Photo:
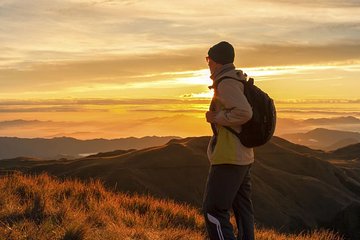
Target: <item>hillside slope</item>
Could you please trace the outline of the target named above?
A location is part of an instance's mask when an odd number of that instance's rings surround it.
[[[274,137],[271,142],[257,149],[255,153],[256,160],[252,170],[253,174],[253,197],[256,221],[259,226],[270,227],[286,232],[296,232],[320,227],[337,228],[347,234],[354,234],[350,228],[337,225],[337,217],[351,205],[360,205],[360,186],[359,181],[340,168],[325,160],[321,160],[318,156],[325,158],[325,153],[294,144],[282,139]],[[44,162],[34,161],[32,166],[28,161],[26,167],[14,161],[2,161],[2,166],[8,166],[8,169],[20,169],[24,171],[39,173],[46,172],[63,178],[74,177],[84,179],[99,178],[110,188],[118,191],[144,194],[149,193],[157,197],[174,199],[178,201],[190,203],[200,208],[209,165],[205,151],[209,138],[205,137],[174,140],[165,145],[134,151],[121,151],[88,157],[71,161],[52,161]]]
[[[101,183],[97,181],[84,184],[78,181],[59,181],[46,175],[31,177],[16,174],[0,178],[0,239],[17,240],[31,239],[36,240],[50,239],[67,240],[93,240],[152,239],[189,239],[200,240],[204,238],[204,224],[202,218],[195,209],[185,205],[179,205],[169,201],[159,200],[149,197],[130,196],[123,194],[115,194],[105,190]]]
[[[189,206],[176,204],[171,201],[160,200],[145,196],[132,196],[110,192],[106,190],[101,183],[97,181],[84,184],[78,181],[60,181],[44,174],[36,177],[15,174],[0,178],[0,239],[17,240],[31,239],[36,240],[50,239],[59,240],[122,240],[126,239],[143,240],[200,240],[205,238],[205,231],[203,219],[197,210]],[[323,231],[302,235],[287,235],[279,234],[272,230],[256,229],[256,240],[308,240],[312,239],[333,240],[342,240],[337,235]]]
[[[352,159],[360,160],[360,143],[355,144],[349,145],[348,146],[341,148],[338,149],[332,152],[334,155],[335,156],[342,159]]]

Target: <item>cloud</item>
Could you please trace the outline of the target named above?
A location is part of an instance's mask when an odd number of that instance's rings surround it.
[[[171,116],[151,117],[145,117],[137,119],[130,123],[118,124],[111,124],[106,126],[102,129],[104,132],[109,131],[121,133],[125,136],[149,136],[154,135],[154,129],[156,129],[156,136],[178,136],[183,137],[190,136],[209,135],[211,134],[211,130],[208,123],[206,122],[204,117],[200,118],[195,116],[184,114],[176,114]]]
[[[16,119],[12,120],[0,121],[0,129],[13,128],[19,128],[17,129],[23,128],[27,128],[29,129],[39,127],[47,128],[52,127],[62,128],[66,128],[70,126],[76,127],[80,127],[86,125],[97,124],[94,122],[77,122],[69,121],[71,122],[61,121],[53,121],[49,120],[47,121],[39,120],[33,119],[35,120]]]
[[[279,104],[353,104],[360,103],[360,99],[292,99],[289,100],[276,100],[276,103]]]
[[[278,112],[281,113],[295,113],[304,115],[309,116],[312,114],[315,115],[320,115],[335,116],[333,115],[342,116],[360,116],[360,112],[356,111],[344,111],[338,110],[340,111],[321,110],[317,110],[301,109],[279,109]]]
[[[7,128],[11,127],[15,128],[21,126],[32,126],[46,123],[48,124],[53,122],[51,121],[47,121],[31,120],[15,119],[17,120],[1,121],[0,122],[0,129],[3,128]]]
[[[10,120],[0,121],[0,136],[19,137],[24,137],[28,138],[41,137],[49,138],[51,137],[62,136],[77,137],[81,139],[88,138],[95,138],[101,136],[105,136],[104,132],[96,132],[96,130],[100,129],[104,124],[92,121],[77,121],[79,122],[71,121],[45,121],[33,119],[34,120],[18,119]],[[68,133],[64,135],[64,131],[68,131]]]
[[[237,59],[240,66],[252,67],[265,66],[303,65],[320,64],[333,64],[339,62],[345,62],[351,60],[360,60],[360,44],[354,43],[350,44],[344,44],[316,45],[264,45],[255,46],[251,49],[241,49],[237,51]]]
[[[204,113],[210,101],[209,99],[199,99],[193,98],[195,99],[50,99],[28,100],[4,100],[0,101],[0,113],[9,114],[16,113],[18,118],[31,113],[43,113],[42,116],[48,116],[47,118],[60,120],[64,118],[69,119],[82,119],[86,118],[93,119],[107,119],[107,121],[119,121],[119,118],[124,119],[131,122],[134,119],[152,116],[155,115],[171,115],[179,113],[198,115]],[[58,115],[61,113],[64,113],[68,115]],[[77,114],[72,117],[71,113]]]
[[[212,96],[207,90],[208,68],[204,58],[210,46],[222,40],[230,41],[236,48],[236,65],[255,74],[256,83],[276,99],[317,98],[358,98],[358,81],[360,69],[360,35],[359,2],[348,0],[312,1],[308,0],[297,2],[286,0],[243,1],[229,0],[226,4],[215,0],[203,1],[183,0],[180,5],[172,1],[137,1],[35,0],[31,1],[9,0],[0,2],[0,50],[2,54],[0,61],[0,99],[0,106],[1,118],[12,116],[19,118],[36,113],[48,119],[65,115],[61,112],[70,112],[66,117],[97,116],[96,111],[102,112],[110,119],[131,119],[134,115],[142,119],[156,115],[167,116],[180,113],[194,116],[208,105],[209,99],[192,99]],[[306,110],[297,105],[299,112],[279,112],[283,114],[304,115]],[[315,111],[309,114],[332,114],[333,108],[321,113]],[[237,11],[229,11],[229,6]],[[68,132],[81,132],[75,129]],[[356,109],[348,112],[357,113]]]
[[[185,0],[174,9],[174,1],[149,2],[143,1],[55,1],[36,0],[29,2],[15,0],[2,2],[0,6],[0,23],[3,31],[0,31],[2,58],[0,65],[0,74],[1,94],[12,92],[39,95],[43,92],[51,95],[58,90],[69,94],[80,89],[88,91],[99,86],[95,84],[116,84],[122,86],[127,83],[149,82],[177,78],[170,72],[186,72],[207,68],[204,58],[209,47],[220,40],[226,39],[234,44],[237,50],[236,64],[241,67],[274,66],[278,65],[323,64],[360,60],[359,29],[359,20],[355,1],[316,1],[315,5],[327,7],[327,12],[320,9],[309,10],[315,1],[303,1],[295,5],[288,1],[231,1],[224,5],[215,0],[208,3]],[[235,9],[242,9],[241,14],[227,14],[229,4]]]
[[[206,135],[211,135],[210,127],[203,117],[197,117],[190,115],[179,113],[169,116],[148,117],[144,116],[137,119],[130,121],[123,120],[106,122],[86,122],[84,121],[76,122],[29,120],[20,119],[5,121],[0,121],[0,136],[37,137],[53,137],[68,136],[83,139],[100,138],[112,138],[132,136],[161,135],[193,136]],[[353,117],[338,117],[316,118],[311,118],[307,115],[302,119],[283,118],[279,117],[277,122],[276,135],[288,133],[301,132],[308,131],[318,127],[342,130],[355,131],[360,131],[360,119]]]
[[[275,134],[279,136],[279,135],[291,133],[307,132],[316,128],[323,128],[340,130],[351,131],[357,132],[360,131],[360,119],[350,116],[344,117],[342,116],[340,117],[313,118],[298,119],[286,118],[278,118],[277,121],[276,131]]]
[[[35,90],[39,92],[59,91],[75,91],[85,87],[86,92],[95,89],[94,85],[115,84],[121,87],[128,83],[135,84],[160,81],[166,81],[182,77],[186,78],[192,75],[191,71],[207,68],[204,60],[204,56],[207,50],[202,48],[196,48],[198,49],[176,50],[160,54],[154,54],[138,56],[118,57],[111,57],[107,59],[101,59],[94,55],[93,60],[81,61],[64,61],[48,63],[41,63],[31,64],[24,69],[18,69],[12,68],[0,69],[0,80],[1,88],[0,92],[6,93],[13,92],[30,92]],[[341,63],[346,64],[352,61],[360,61],[360,44],[348,44],[344,45],[310,46],[304,45],[258,45],[251,47],[238,49],[235,63],[241,67],[278,66],[320,64],[332,64]]]
[[[348,117],[329,118],[312,118],[304,120],[303,122],[307,124],[325,125],[338,124],[356,124],[360,125],[360,119],[350,116],[346,116]]]
[[[29,108],[25,108],[19,107],[15,108],[1,107],[0,109],[0,113],[35,113],[44,112],[42,113],[51,112],[106,112],[109,110],[105,109],[89,109],[83,108],[79,106],[59,106],[57,107],[47,107]]]
[[[59,105],[80,105],[78,106],[85,105],[111,105],[109,106],[118,105],[152,105],[175,104],[208,104],[210,100],[206,99],[89,99],[83,98],[85,99],[49,99],[27,100],[0,100],[0,106],[28,106],[35,105],[33,106],[42,105],[50,105],[54,106]]]
[[[188,136],[209,135],[211,131],[203,116],[202,118],[201,118],[185,114],[173,114],[175,115],[156,117],[149,117],[142,115],[136,119],[129,120],[127,119],[121,119],[108,121],[103,118],[97,122],[70,122],[52,121],[24,120],[20,119],[11,121],[0,121],[0,136],[35,137],[69,136],[83,139],[100,138],[113,138],[135,136],[139,137],[156,135],[161,136],[175,135],[184,137]]]
[[[283,3],[292,5],[309,7],[310,8],[316,7],[327,8],[349,7],[353,8],[354,7],[360,7],[360,5],[359,1],[355,0],[319,0],[315,1],[311,0],[305,0],[297,2],[295,2],[292,0],[262,0],[260,1],[266,2],[270,2],[279,3],[283,4]]]
[[[84,125],[90,124],[91,123],[81,122],[75,122],[55,121],[49,121],[51,120],[46,121],[34,119],[30,120],[22,119],[13,119],[15,120],[10,120],[0,121],[0,129],[2,130],[10,128],[13,129],[13,128],[18,129],[24,128],[28,129],[35,128],[47,128],[51,127],[64,128],[68,127],[70,125],[76,127],[78,127]]]
[[[204,110],[196,109],[134,109],[130,110],[127,111],[131,112],[133,111],[136,112],[155,112],[178,113],[205,113]]]
[[[19,67],[26,63],[37,61],[44,62],[52,62],[62,60],[72,61],[87,60],[106,55],[131,57],[147,54],[160,54],[181,50],[203,49],[201,59],[209,46],[223,39],[227,39],[240,47],[256,46],[265,43],[271,45],[295,45],[299,44],[320,45],[354,43],[359,41],[359,34],[358,3],[354,1],[302,1],[294,4],[289,1],[239,1],[231,0],[225,5],[218,1],[202,2],[187,0],[177,4],[172,1],[66,1],[55,0],[51,1],[41,0],[27,1],[13,0],[2,2],[0,9],[0,24],[2,28],[0,34],[1,44],[4,48],[13,49],[9,54],[17,57],[17,63],[11,62],[10,65]],[[241,14],[228,14],[228,5],[235,9],[241,9]],[[326,11],[316,8],[312,9],[312,5],[327,7]]]
[[[85,61],[67,62],[39,63],[28,66],[24,69],[16,69],[12,68],[0,69],[0,77],[1,91],[8,92],[12,90],[27,91],[34,89],[34,85],[38,91],[60,90],[68,87],[85,86],[90,86],[93,84],[98,84],[113,83],[120,84],[140,82],[150,82],[160,78],[165,79],[180,77],[169,72],[187,71],[204,68],[206,66],[204,62],[204,54],[201,54],[201,58],[190,55],[190,52],[174,52],[170,54],[147,55],[141,56],[133,56],[104,59],[99,59],[95,55],[93,60]],[[183,76],[189,75],[189,73],[184,73]],[[168,71],[167,75],[161,74]]]

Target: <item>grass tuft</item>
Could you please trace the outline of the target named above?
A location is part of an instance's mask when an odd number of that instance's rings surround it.
[[[73,226],[67,229],[62,239],[63,240],[84,240],[86,239],[86,235],[87,231],[85,227],[83,225],[79,225],[77,226]]]
[[[39,224],[45,219],[46,215],[45,210],[46,212],[46,200],[44,196],[43,196],[39,193],[35,193],[33,200],[32,205],[29,205],[29,208],[25,210],[25,213],[28,218],[31,219],[38,224]]]

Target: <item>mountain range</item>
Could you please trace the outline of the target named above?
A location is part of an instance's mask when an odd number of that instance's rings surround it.
[[[356,132],[346,131],[333,130],[322,128],[317,128],[310,131],[303,133],[299,133],[285,134],[280,136],[294,143],[304,145],[314,149],[319,149],[327,151],[331,151],[353,144],[360,143],[360,133]]]
[[[282,117],[277,118],[277,125],[275,135],[279,136],[283,136],[286,134],[290,134],[302,132],[303,133],[318,128],[335,129],[345,131],[360,132],[360,118],[355,117],[351,116],[340,116],[342,117],[319,118],[300,119],[284,118],[280,118]]]
[[[49,139],[43,138],[28,138],[6,137],[0,137],[0,159],[20,157],[23,156],[35,158],[50,159],[54,159],[65,158],[70,159],[88,155],[100,152],[104,152],[113,151],[119,149],[140,149],[149,147],[162,145],[166,143],[170,140],[179,137],[167,136],[165,137],[149,136],[147,137],[138,138],[132,137],[107,140],[109,139],[99,139],[83,140],[67,137],[58,137]]]
[[[278,137],[274,137],[271,141],[265,145],[255,149],[255,162],[252,169],[253,195],[256,222],[258,226],[270,227],[285,232],[296,232],[323,227],[338,230],[353,239],[360,239],[360,174],[356,174],[360,171],[359,160],[354,160],[353,156],[354,152],[358,152],[360,145],[354,145],[347,152],[346,148],[333,152],[324,152],[293,143]],[[189,203],[200,208],[208,171],[210,166],[206,156],[206,147],[210,137],[195,137],[197,138],[174,139],[163,145],[137,150],[121,150],[97,154],[72,160],[45,161],[37,159],[21,158],[5,160],[0,160],[2,172],[17,170],[28,173],[37,173],[46,172],[61,178],[79,178],[85,180],[93,178],[101,179],[108,188],[116,191],[145,194],[150,194],[157,197],[173,199],[177,201]]]

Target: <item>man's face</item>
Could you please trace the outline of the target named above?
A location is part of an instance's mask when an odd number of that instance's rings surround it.
[[[218,64],[214,61],[208,56],[207,55],[206,60],[208,64],[209,70],[210,68],[210,73],[213,74],[219,66],[219,64]]]

